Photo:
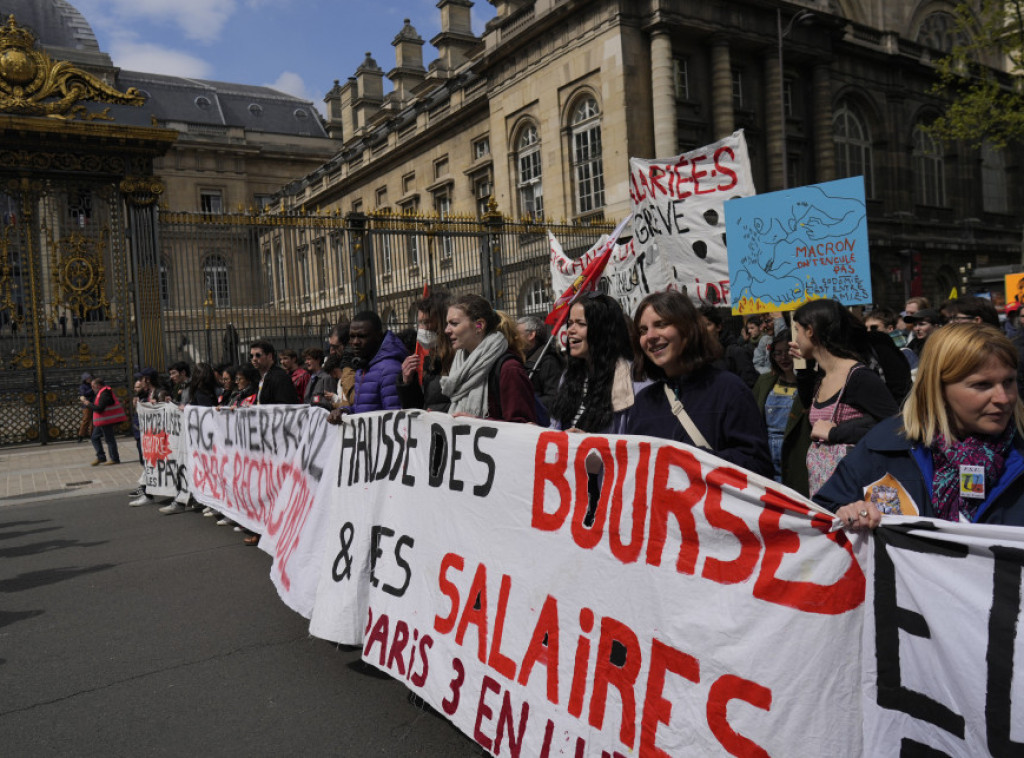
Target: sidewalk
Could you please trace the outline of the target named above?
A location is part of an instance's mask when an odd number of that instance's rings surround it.
[[[141,469],[138,463],[135,441],[131,437],[119,436],[117,441],[122,463],[108,466],[89,466],[96,456],[90,442],[63,442],[40,445],[0,448],[0,507],[31,501],[56,499],[108,492],[120,492],[126,494],[137,485]]]

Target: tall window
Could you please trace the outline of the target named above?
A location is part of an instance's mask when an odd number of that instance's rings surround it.
[[[309,298],[311,289],[308,247],[304,247],[297,251],[296,259],[298,283],[300,288],[296,295],[302,298]]]
[[[517,143],[518,188],[520,200],[520,211],[523,216],[541,220],[544,214],[543,201],[541,157],[539,136],[535,125],[530,124],[521,131]]]
[[[989,142],[984,142],[981,149],[982,167],[982,194],[984,211],[994,213],[1008,213],[1009,209],[1005,151],[994,148]]]
[[[230,297],[228,271],[228,267],[224,258],[219,255],[209,255],[204,262],[204,275],[207,292],[211,293],[214,304],[219,307],[225,307],[230,305]]]
[[[690,100],[689,67],[689,58],[675,58],[673,61],[673,78],[675,93],[676,100],[686,101]]]
[[[945,191],[944,162],[940,148],[932,137],[920,123],[914,127],[912,157],[915,186],[914,197],[916,203],[931,206],[945,206]]]
[[[545,313],[550,309],[552,301],[550,290],[543,280],[534,277],[525,284],[523,292],[521,313],[526,314],[538,314]]]
[[[488,203],[493,191],[491,178],[489,170],[477,174],[472,177],[474,197],[476,205],[477,215],[481,217],[487,213],[488,209]]]
[[[871,138],[863,117],[847,104],[843,103],[837,110],[833,119],[833,131],[836,156],[837,175],[841,178],[864,175],[866,196],[874,197]]]
[[[600,113],[596,100],[589,96],[575,108],[572,118],[572,151],[577,207],[578,213],[588,213],[604,206],[604,186],[601,141]]]
[[[223,212],[223,200],[221,190],[202,190],[200,193],[200,212],[214,214],[218,214]]]
[[[731,74],[732,90],[733,106],[735,110],[742,110],[744,106],[743,80],[742,71],[738,69],[732,69]]]
[[[280,242],[277,242],[275,246],[276,253],[275,256],[275,273],[276,295],[278,299],[283,299],[285,295],[284,260]]]
[[[377,259],[380,264],[380,269],[379,273],[386,276],[391,274],[393,262],[392,257],[392,246],[390,233],[385,232],[377,234],[378,248],[379,254]]]
[[[449,217],[451,213],[451,197],[450,192],[447,188],[434,193],[434,211],[443,219]],[[443,234],[441,237],[442,253],[443,260],[450,260],[453,255],[453,238],[447,234]]]

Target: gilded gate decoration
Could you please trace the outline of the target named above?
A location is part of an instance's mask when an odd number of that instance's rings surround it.
[[[149,264],[141,253],[155,248],[155,240],[142,237],[133,227],[153,233],[152,206],[161,189],[152,172],[153,158],[164,153],[177,136],[169,130],[115,125],[109,108],[90,108],[90,103],[139,106],[145,99],[136,91],[120,92],[98,77],[66,61],[55,61],[37,47],[33,35],[10,17],[0,29],[0,445],[76,438],[84,411],[78,399],[81,374],[87,371],[105,380],[126,400],[137,350],[134,335],[142,329],[130,284]],[[89,125],[73,125],[74,120],[91,121]]]

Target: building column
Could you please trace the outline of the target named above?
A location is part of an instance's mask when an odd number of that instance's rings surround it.
[[[833,113],[830,69],[828,63],[819,63],[813,67],[813,132],[815,148],[815,182],[830,181],[836,179],[836,166],[833,127]]]
[[[733,106],[732,73],[728,39],[716,38],[711,44],[712,78],[712,114],[713,136],[715,140],[721,139],[730,135],[735,131],[735,124]]]
[[[768,162],[768,191],[784,190],[784,169],[787,158],[786,141],[786,116],[783,100],[784,77],[778,52],[773,51],[765,55],[763,64],[766,74],[766,110],[768,114],[765,131]]]
[[[160,290],[160,256],[159,252],[157,202],[165,190],[161,181],[151,176],[129,176],[120,182],[119,188],[124,198],[127,211],[127,225],[134,284],[134,299],[138,365],[164,371],[166,359]],[[132,362],[129,355],[127,361],[129,368]]]
[[[651,68],[655,158],[667,158],[675,156],[678,152],[676,105],[671,38],[667,30],[659,29],[651,33]]]

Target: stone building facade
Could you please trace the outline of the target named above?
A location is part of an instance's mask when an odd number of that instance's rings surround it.
[[[942,299],[977,269],[1020,266],[1020,151],[936,144],[922,128],[938,113],[939,102],[928,92],[934,80],[934,61],[952,45],[954,3],[932,0],[894,3],[875,0],[681,2],[677,0],[491,0],[497,14],[478,35],[472,32],[470,0],[440,0],[441,32],[429,41],[438,57],[424,64],[425,42],[407,21],[393,40],[395,66],[386,71],[369,52],[353,75],[327,92],[328,132],[343,146],[335,156],[285,189],[285,206],[368,213],[377,210],[479,216],[492,195],[503,214],[583,221],[596,218],[617,220],[629,211],[628,158],[667,157],[713,141],[741,127],[746,131],[757,189],[762,192],[864,174],[868,196],[873,288],[877,302],[898,307],[912,293]],[[535,296],[536,281],[519,292],[519,300]]]

